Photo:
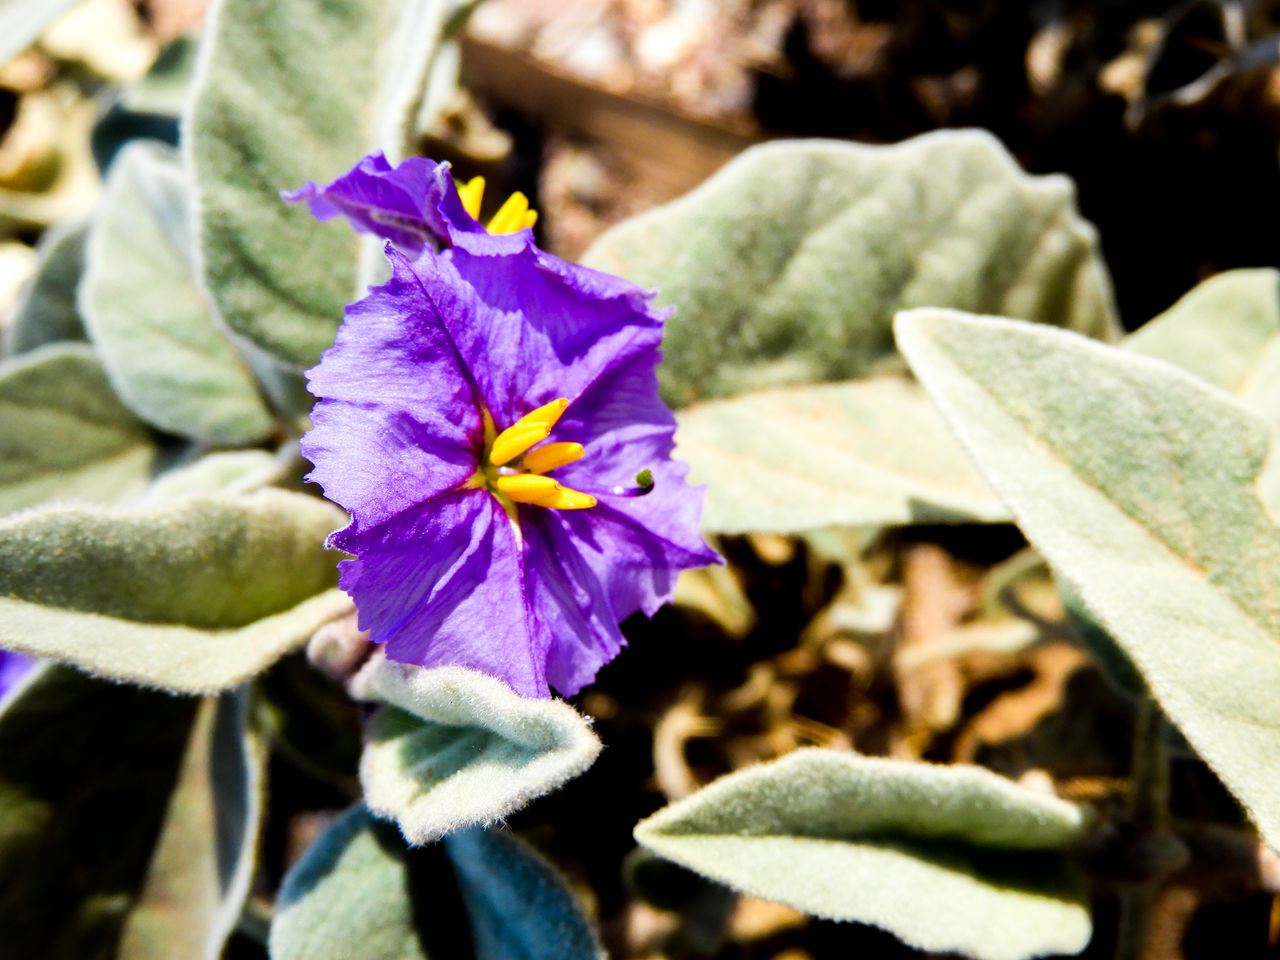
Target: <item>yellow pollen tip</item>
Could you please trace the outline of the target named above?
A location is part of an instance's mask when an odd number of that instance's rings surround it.
[[[518,420],[516,425],[540,423],[547,426],[548,430],[555,425],[567,408],[569,401],[565,398],[559,398],[541,406],[526,414]]]
[[[499,477],[496,483],[497,491],[512,501],[555,509],[583,509],[593,507],[597,504],[596,497],[563,487],[551,478],[532,474],[517,474]]]
[[[511,233],[532,225],[533,221],[528,218],[532,212],[536,221],[536,212],[530,211],[528,201],[522,192],[517,191],[510,196],[488,223],[487,230],[493,234]]]
[[[546,438],[550,430],[548,425],[541,423],[527,423],[522,420],[498,434],[495,438],[490,449],[489,460],[495,466],[502,466]]]
[[[586,452],[580,443],[569,442],[551,443],[528,452],[524,457],[522,463],[524,469],[534,474],[543,474],[582,458]]]
[[[476,176],[463,185],[457,187],[457,191],[463,205],[469,215],[474,219],[478,220],[481,208],[485,186],[485,179],[481,176]]]

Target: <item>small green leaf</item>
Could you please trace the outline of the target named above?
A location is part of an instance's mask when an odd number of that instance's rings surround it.
[[[68,668],[46,664],[6,701],[0,719],[0,872],[0,920],[6,956],[67,960],[114,956],[123,921],[141,891],[198,705],[196,700],[97,681]]]
[[[1081,836],[1087,825],[1081,807],[1026,789],[978,767],[944,767],[865,757],[829,750],[809,749],[733,773],[650,817],[635,828],[637,841],[657,853],[741,891],[784,903],[828,919],[854,920],[883,927],[913,945],[929,951],[957,951],[984,960],[1014,960],[1051,953],[1076,953],[1086,946],[1091,932],[1088,910],[1068,874],[1063,852]]]
[[[49,343],[85,340],[85,333],[76,302],[76,291],[84,266],[84,249],[87,227],[79,224],[53,226],[42,236],[38,250],[39,259],[35,275],[16,304],[2,331],[6,352],[13,354],[24,353]]]
[[[272,960],[314,960],[321,957],[366,960],[430,960],[432,953],[416,925],[420,918],[447,928],[461,921],[452,911],[438,907],[449,902],[440,892],[441,859],[435,850],[425,856],[406,848],[392,826],[377,823],[361,805],[346,812],[316,840],[285,876],[270,930],[269,950]],[[416,855],[434,867],[431,888],[417,890],[419,902],[415,903],[410,866]],[[435,953],[437,960],[455,957],[457,953]]]
[[[1251,408],[1273,420],[1280,420],[1280,271],[1271,268],[1231,270],[1204,281],[1162,314],[1123,341],[1126,347],[1176,364],[1241,397]]]
[[[887,147],[816,141],[783,142],[751,148],[684,198],[611,228],[585,255],[584,263],[659,290],[658,302],[679,308],[666,325],[659,377],[664,397],[674,406],[776,386],[849,379],[900,367],[890,329],[894,312],[905,307],[936,305],[1007,314],[1114,339],[1117,330],[1108,275],[1100,258],[1094,229],[1075,212],[1073,185],[1064,177],[1028,177],[994,138],[982,131],[943,131]]]
[[[118,400],[91,348],[82,344],[50,344],[0,365],[0,420],[5,426],[0,438],[0,515],[51,500],[70,499],[104,503],[123,501],[137,495],[146,486],[157,451],[145,426]]]
[[[1272,443],[1271,425],[1213,387],[1169,364],[1046,328],[940,310],[920,310],[898,317],[898,340],[914,369],[992,485],[1012,510],[1024,533],[1133,661],[1168,716],[1253,816],[1266,842],[1280,850],[1280,781],[1270,760],[1280,752],[1280,552],[1278,529],[1259,498],[1258,480]]]
[[[187,465],[170,470],[160,475],[147,490],[145,500],[150,503],[158,503],[190,495],[206,493],[245,493],[274,484],[284,476],[289,467],[284,457],[261,450],[240,450],[208,454]],[[286,447],[283,451],[289,458],[296,457],[296,449]]]
[[[509,814],[588,769],[602,746],[585,719],[563,701],[522,698],[498,679],[461,667],[425,669],[379,659],[370,664],[359,679],[369,694],[392,705],[373,720],[359,770],[367,805],[378,815],[397,821],[409,843],[425,844],[461,827],[487,823]]]
[[[458,880],[460,891],[468,911],[477,960],[605,960],[605,956],[573,893],[554,868],[517,836],[501,829],[472,829],[451,835],[443,841]]]
[[[183,123],[196,182],[197,231],[206,284],[228,325],[282,361],[297,366],[311,365],[332,342],[346,303],[357,297],[361,241],[345,224],[317,225],[304,205],[288,206],[278,192],[338,177],[372,149],[385,148],[393,155],[403,151],[407,124],[401,112],[414,110],[437,48],[430,31],[443,20],[437,12],[451,5],[442,0],[324,0],[283,0],[265,5],[258,0],[221,0],[212,5],[206,21],[196,80]]]
[[[349,609],[350,601],[335,587],[335,558],[321,547],[325,534],[342,523],[342,513],[317,498],[267,489],[246,496],[197,495],[154,508],[129,512],[73,507],[34,509],[0,522],[0,646],[72,663],[96,675],[187,692],[210,692],[232,686],[261,671],[324,624]]]
[[[201,703],[140,897],[125,923],[119,955],[130,960],[168,960],[176,956],[217,960],[241,913],[253,872],[261,809],[265,745],[248,728],[248,692],[244,688]]]
[[[704,530],[717,533],[768,532],[792,533],[836,525],[896,524],[970,519],[993,521],[1007,519],[1007,511],[979,476],[919,387],[900,376],[887,376],[836,384],[821,384],[760,391],[729,399],[703,402],[679,411],[676,455],[691,465],[691,482],[707,484],[702,522]]]
[[[139,141],[126,146],[113,163],[102,206],[89,232],[86,272],[80,288],[80,305],[85,325],[121,398],[144,419],[169,432],[213,443],[236,444],[260,441],[275,425],[247,363],[217,322],[192,273],[187,185],[175,154],[166,147]]]

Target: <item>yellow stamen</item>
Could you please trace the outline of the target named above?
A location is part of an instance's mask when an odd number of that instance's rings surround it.
[[[564,487],[551,478],[532,474],[517,474],[499,477],[496,484],[498,492],[517,503],[524,503],[556,509],[583,509],[593,507],[598,503],[595,497]]]
[[[544,439],[548,436],[550,429],[546,424],[518,422],[498,435],[491,446],[489,460],[495,466],[502,466]]]
[[[490,220],[486,228],[492,234],[511,233],[532,225],[536,218],[536,212],[530,211],[528,201],[522,192],[517,191],[509,197],[498,211]],[[533,212],[533,220],[528,216]]]
[[[569,401],[565,398],[559,398],[541,406],[526,414],[517,421],[518,424],[545,423],[550,430],[560,418],[567,408]]]
[[[485,179],[481,176],[476,176],[463,185],[457,187],[458,194],[467,213],[474,219],[478,220],[481,208],[485,186]]]
[[[523,468],[531,473],[542,474],[575,461],[583,457],[585,452],[581,444],[570,442],[561,442],[550,444],[528,452],[523,459]]]

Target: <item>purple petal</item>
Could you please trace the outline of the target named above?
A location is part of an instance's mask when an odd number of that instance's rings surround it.
[[[433,304],[404,257],[389,250],[393,277],[349,308],[334,344],[309,373],[309,389],[321,400],[312,411],[313,427],[302,440],[302,452],[316,467],[307,477],[323,486],[326,496],[350,510],[357,530],[373,526],[403,510],[463,484],[475,473],[483,440],[483,423],[477,408],[474,389]]]
[[[571,265],[538,251],[527,232],[494,237],[489,253],[477,254],[458,246],[439,256],[425,255],[413,264],[425,286],[436,292],[440,312],[500,431],[531,409],[563,396],[573,401],[610,368],[635,353],[657,350],[665,313],[650,308],[649,295],[625,281]],[[501,255],[491,252],[501,244],[514,252]]]
[[[491,494],[478,490],[447,494],[406,511],[371,529],[352,534],[344,531],[334,536],[336,544],[359,558],[341,562],[341,586],[352,595],[358,609],[360,629],[369,629],[372,642],[386,643],[387,655],[394,660],[427,666],[464,665],[500,678],[523,696],[548,697],[545,646],[530,628],[522,585],[522,560],[513,525]]]
[[[9,651],[0,650],[0,698],[9,692],[36,663],[34,659],[25,655]]]
[[[427,249],[450,243],[451,236],[484,230],[465,211],[454,187],[448,164],[438,164],[423,157],[410,157],[393,169],[380,152],[365,157],[352,170],[325,186],[309,182],[299,190],[280,194],[288,202],[307,201],[313,216],[322,221],[344,215],[357,232],[374,234],[390,241],[403,252],[414,258]]]

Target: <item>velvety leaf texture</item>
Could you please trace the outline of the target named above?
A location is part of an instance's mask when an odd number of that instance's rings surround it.
[[[857,525],[1006,519],[1007,511],[977,473],[919,387],[899,376],[886,376],[857,381],[762,390],[734,398],[698,403],[679,412],[677,456],[691,464],[691,482],[707,484],[702,520],[703,529],[714,533],[795,532],[840,524]]]
[[[657,853],[741,891],[784,903],[828,919],[855,920],[882,927],[925,950],[956,951],[985,960],[1014,960],[1051,953],[1075,953],[1087,945],[1091,930],[1088,912],[1067,871],[1064,851],[1080,837],[1088,823],[1080,807],[1027,789],[977,767],[933,766],[810,748],[729,775],[644,820],[636,829],[636,840]]]
[[[0,872],[0,920],[6,956],[70,960],[116,956],[122,925],[141,892],[179,770],[198,701],[94,680],[66,667],[46,665],[6,702],[0,717]]]
[[[1274,421],[1280,419],[1280,269],[1235,269],[1208,279],[1125,340],[1124,346],[1174,363],[1239,396],[1249,406]]]
[[[1044,328],[947,311],[927,310],[904,313],[898,320],[898,343],[993,487],[1012,509],[1025,533],[1133,661],[1167,714],[1253,816],[1267,842],[1280,850],[1280,780],[1265,759],[1280,756],[1280,539],[1258,495],[1258,479],[1272,441],[1269,423],[1206,383],[1166,363]]]
[[[248,728],[248,691],[243,688],[216,698],[207,698],[200,705],[139,901],[126,920],[120,952],[131,960],[171,960],[174,956],[219,960],[227,939],[239,919],[254,868],[261,807],[265,746]]]
[[[127,145],[113,162],[102,206],[89,232],[87,269],[80,288],[80,306],[86,327],[120,396],[143,418],[169,432],[209,442],[227,444],[261,441],[275,425],[247,363],[218,323],[192,271],[187,183],[175,154],[166,147],[140,142]]]
[[[334,556],[320,549],[326,532],[342,522],[342,515],[329,505],[306,495],[267,490],[239,497],[219,495],[192,496],[152,509],[125,512],[83,507],[48,508],[21,513],[0,523],[0,646],[69,662],[98,675],[189,692],[208,692],[234,685],[269,665],[328,620],[349,609],[349,600],[335,588]]]
[[[563,701],[523,698],[494,677],[461,667],[425,669],[379,659],[371,663],[360,680],[365,692],[392,705],[373,720],[359,770],[367,804],[375,813],[397,821],[409,843],[425,844],[461,827],[487,823],[507,815],[588,769],[602,746],[586,720]]]
[[[100,504],[126,500],[139,494],[148,481],[157,452],[147,428],[118,399],[91,348],[82,344],[50,344],[0,365],[0,468],[0,515],[52,500],[81,500]]]
[[[81,224],[64,224],[52,227],[42,236],[38,250],[39,258],[36,273],[13,308],[0,331],[7,351],[14,354],[23,353],[48,343],[85,340],[85,334],[76,303],[76,292],[84,263],[84,248],[87,228]]]
[[[1075,211],[1073,186],[1066,178],[1026,176],[994,137],[980,131],[942,131],[887,147],[825,141],[788,142],[751,148],[687,196],[612,228],[585,254],[584,263],[659,290],[659,302],[679,308],[666,325],[661,381],[664,396],[673,406],[774,386],[846,379],[899,366],[890,326],[896,309],[935,305],[1009,314],[1112,339],[1117,333],[1109,277],[1098,255],[1095,231]]]

